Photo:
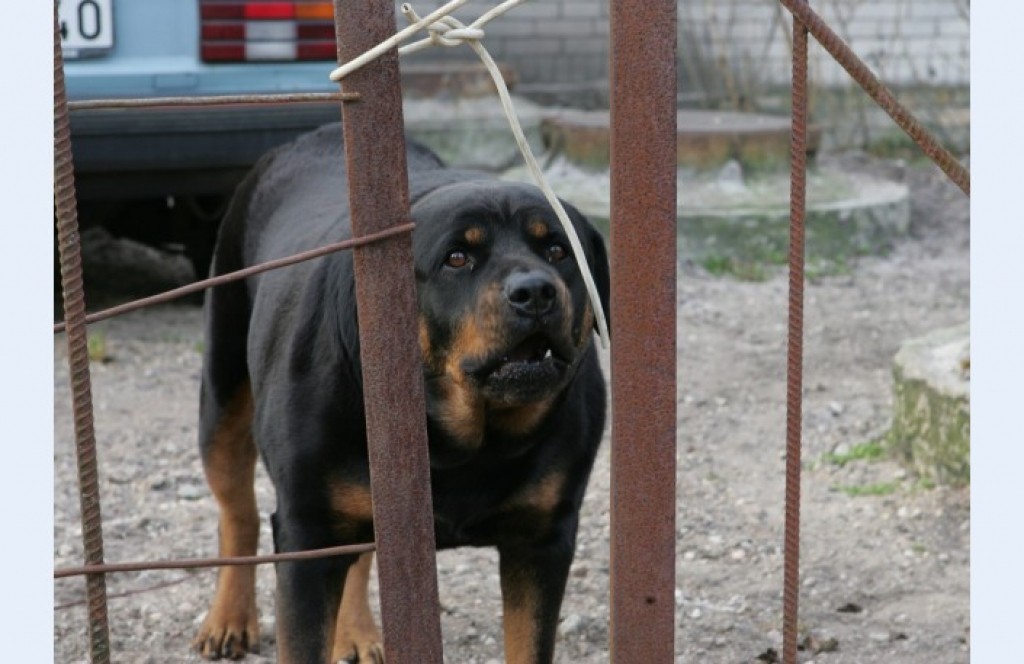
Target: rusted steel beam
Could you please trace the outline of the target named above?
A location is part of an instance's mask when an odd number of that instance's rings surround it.
[[[414,223],[407,223],[365,236],[352,238],[282,258],[270,260],[250,267],[201,280],[148,297],[141,298],[87,315],[85,321],[89,324],[149,306],[165,303],[192,293],[246,278],[253,275],[291,265],[339,251],[375,242],[398,234],[410,232],[414,227]],[[54,325],[54,334],[66,330],[66,322],[59,322]]]
[[[425,418],[425,401],[420,353],[417,337],[417,307],[410,235],[405,234],[354,250],[354,262],[373,501],[375,538],[377,543],[384,643],[389,664],[442,663],[432,510]],[[409,222],[409,204],[398,52],[393,50],[343,80],[344,91],[361,93],[361,101],[343,106],[344,137],[353,235],[359,236]],[[339,62],[346,62],[388,38],[396,30],[394,3],[389,0],[334,0]]]
[[[74,174],[60,35],[56,9],[54,4],[54,162],[55,210],[65,317],[68,332],[67,336],[81,511],[85,560],[86,565],[103,564],[103,540],[91,392],[91,386],[85,317],[85,308]],[[103,574],[91,574],[86,577],[90,650],[91,661],[95,664],[104,664],[110,661],[109,635],[105,578]]]
[[[192,97],[169,97],[84,100],[68,102],[68,107],[71,112],[93,110],[170,107],[200,107],[245,104],[271,105],[287,103],[320,103],[338,101],[354,101],[358,99],[358,95],[329,92],[325,93],[299,93],[228,95]]]
[[[802,388],[803,372],[804,241],[806,202],[807,140],[808,34],[806,27],[794,17],[792,59],[792,99],[789,276],[786,447],[783,600],[783,664],[796,664],[797,660],[800,537]]]
[[[970,195],[970,172],[926,130],[907,108],[898,102],[893,94],[870,70],[840,37],[810,7],[806,0],[779,0],[807,30],[835,59],[872,98],[921,148],[965,194]]]
[[[669,664],[674,658],[676,394],[676,0],[610,1],[611,162],[612,367],[611,598],[611,661],[626,664],[637,662]]]
[[[171,560],[112,563],[63,568],[54,571],[54,578],[58,579],[98,573],[115,573],[152,570],[183,569],[194,569],[227,566],[239,566],[272,563],[286,561],[307,560],[374,551],[376,547],[374,543],[338,546],[305,551],[246,556],[198,558]]]

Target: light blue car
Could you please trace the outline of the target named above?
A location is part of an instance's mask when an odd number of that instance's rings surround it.
[[[58,4],[68,100],[338,91],[338,85],[327,78],[336,63],[332,2],[259,0],[60,0]],[[200,273],[204,272],[217,219],[230,192],[255,160],[268,149],[310,129],[341,117],[338,103],[77,111],[71,119],[77,190],[85,223],[102,223],[115,232],[158,243],[182,244]]]

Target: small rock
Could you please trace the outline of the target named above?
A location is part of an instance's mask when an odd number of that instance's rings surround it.
[[[730,558],[737,561],[742,560],[746,557],[746,552],[742,549],[738,548],[730,552]]]
[[[582,631],[583,625],[583,619],[577,614],[569,614],[560,622],[558,629],[559,634],[563,636],[569,636]]]
[[[689,614],[690,618],[694,619],[698,619],[702,617],[703,614],[700,608],[695,608]]]
[[[835,401],[831,401],[828,405],[829,410],[833,417],[837,417],[843,414],[844,410],[844,406],[840,403]]]
[[[199,485],[193,484],[183,484],[178,486],[176,492],[177,497],[182,500],[197,500],[204,497],[206,494],[205,488]]]

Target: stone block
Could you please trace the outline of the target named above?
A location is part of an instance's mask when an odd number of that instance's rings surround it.
[[[969,324],[939,330],[904,343],[894,361],[894,419],[888,442],[893,452],[910,468],[920,476],[937,483],[957,485],[968,484],[970,479],[970,403],[969,386],[970,356]]]

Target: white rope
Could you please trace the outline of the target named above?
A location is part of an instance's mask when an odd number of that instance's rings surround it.
[[[465,43],[476,52],[492,77],[513,135],[531,174],[547,200],[554,210],[569,239],[594,310],[602,347],[609,348],[609,338],[605,313],[584,252],[574,227],[557,196],[548,184],[530,148],[514,109],[510,95],[500,70],[480,41],[484,36],[483,26],[526,0],[507,0],[494,7],[468,26],[448,14],[469,0],[453,0],[421,19],[409,3],[402,4],[401,11],[411,24],[380,44],[330,73],[331,81],[337,81],[394,47],[422,29],[426,29],[431,36],[398,49],[400,56],[432,46],[455,47]]]

